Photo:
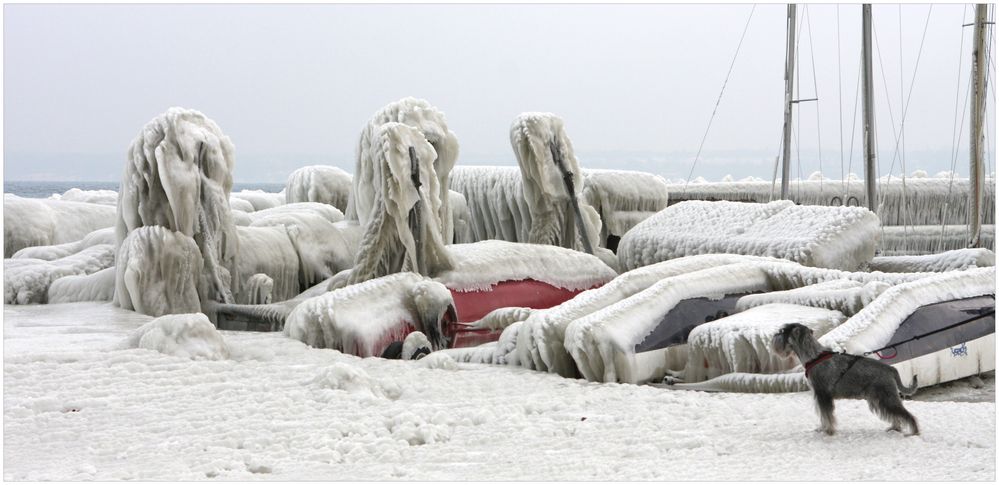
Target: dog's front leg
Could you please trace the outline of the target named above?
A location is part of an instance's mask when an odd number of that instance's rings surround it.
[[[824,394],[825,393],[815,392],[815,403],[820,416],[820,428],[816,431],[822,431],[829,435],[835,434],[835,428],[836,424],[834,414],[834,403],[833,398]]]

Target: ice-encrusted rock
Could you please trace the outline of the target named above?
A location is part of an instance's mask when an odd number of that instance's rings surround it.
[[[9,258],[21,249],[30,247],[56,245],[78,241],[96,230],[114,226],[115,222],[115,208],[105,205],[49,199],[36,199],[24,198],[11,194],[4,194],[4,257]]]
[[[322,165],[313,165],[299,168],[290,174],[285,185],[285,195],[287,203],[308,202],[315,202],[332,205],[342,211],[346,210],[352,184],[352,175],[337,167]]]
[[[62,258],[79,252],[87,248],[100,244],[116,245],[115,232],[113,226],[93,231],[77,241],[54,245],[29,247],[19,250],[11,258],[29,258],[46,260],[50,261]]]
[[[878,217],[867,209],[855,207],[798,206],[789,201],[777,201],[765,204],[730,202],[685,201],[671,206],[635,226],[620,241],[618,256],[625,270],[686,255],[724,253],[778,257],[810,266],[854,271],[872,259],[880,237]]]
[[[26,258],[4,259],[4,303],[11,304],[47,303],[50,285],[61,278],[74,275],[88,275],[112,266],[115,260],[114,247],[105,243],[92,246],[74,254],[50,261],[46,260]]]
[[[205,277],[201,271],[203,264],[201,253],[194,239],[180,232],[175,232],[161,226],[142,226],[130,232],[119,248],[116,256],[115,300],[121,308],[152,316],[160,315],[201,312],[203,295],[199,291],[204,285],[199,286],[199,280]]]
[[[63,303],[97,301],[111,301],[114,295],[115,283],[115,267],[109,267],[90,274],[65,276],[55,280],[48,288],[48,303],[52,304]]]
[[[198,313],[163,315],[150,321],[134,331],[122,345],[126,348],[136,348],[152,350],[165,354],[195,360],[223,360],[229,358],[230,352],[226,342],[205,314]]]
[[[432,153],[426,152],[419,156],[420,164],[430,166],[435,180],[421,179],[428,194],[428,199],[443,241],[450,243],[455,239],[448,193],[450,173],[458,157],[459,147],[456,135],[448,128],[444,113],[425,100],[408,97],[388,104],[374,114],[362,130],[358,146],[356,164],[352,182],[353,188],[345,215],[350,220],[358,220],[362,226],[366,226],[376,212],[384,177],[379,159],[384,157],[384,140],[378,132],[380,126],[389,123],[401,123],[415,129],[433,148]],[[408,157],[405,146],[401,148],[408,168]],[[408,176],[402,180],[408,181]]]
[[[233,145],[214,122],[197,111],[180,108],[171,108],[147,124],[132,143],[122,179],[118,204],[116,235],[119,245],[123,245],[130,233],[141,227],[158,226],[193,238],[200,257],[198,261],[201,265],[194,274],[197,292],[207,299],[231,302],[231,293],[238,288],[238,280],[233,281],[238,244],[229,204],[235,158]],[[157,235],[157,244],[148,238],[146,243],[132,246],[130,254],[134,257],[165,256],[171,249],[157,246],[169,239]],[[140,307],[172,312],[179,308],[198,310],[197,299],[187,302],[176,302],[163,306],[145,300],[136,310],[145,313]],[[168,274],[163,266],[163,272],[143,271],[144,277],[131,282],[159,286],[160,282],[149,278],[160,276],[178,282],[178,277]],[[116,281],[116,300],[125,308],[133,308],[132,304],[122,302],[118,293],[128,288],[134,300],[136,294],[146,294],[148,290]],[[127,275],[121,259],[123,251],[119,250],[118,277]],[[192,261],[184,249],[183,261]],[[179,292],[170,297],[181,297]]]

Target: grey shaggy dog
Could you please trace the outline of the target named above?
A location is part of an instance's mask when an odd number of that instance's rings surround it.
[[[774,350],[784,358],[793,352],[806,368],[806,375],[813,392],[821,423],[819,430],[829,435],[835,434],[834,400],[842,398],[865,399],[873,413],[890,424],[890,431],[902,431],[902,425],[908,426],[911,435],[919,435],[918,422],[904,407],[900,396],[912,396],[918,387],[915,375],[910,387],[904,387],[896,369],[883,363],[860,356],[832,352],[817,341],[808,327],[797,323],[784,325],[773,338]]]

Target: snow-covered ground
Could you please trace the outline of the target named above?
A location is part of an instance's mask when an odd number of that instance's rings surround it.
[[[129,334],[151,318],[99,303],[4,306],[4,480],[192,480],[196,479],[341,480],[768,480],[996,480],[994,374],[986,376],[983,389],[972,389],[968,382],[923,389],[907,406],[919,420],[923,435],[911,438],[888,432],[862,401],[837,401],[839,433],[831,438],[811,431],[819,425],[808,394],[712,394],[632,385],[591,383],[522,369],[450,362],[432,357],[413,362],[361,359],[334,351],[312,349],[279,333],[221,332],[231,352],[228,361],[194,361],[149,350],[122,348]]]

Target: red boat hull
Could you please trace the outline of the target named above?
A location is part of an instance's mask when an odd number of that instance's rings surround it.
[[[451,348],[470,347],[498,340],[502,331],[467,329],[467,323],[477,321],[494,310],[505,307],[525,307],[535,309],[544,309],[556,306],[572,298],[584,290],[569,290],[531,279],[515,281],[504,281],[491,286],[488,290],[460,291],[451,289],[458,318],[458,322],[451,324],[445,332],[451,339]]]

